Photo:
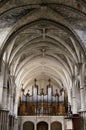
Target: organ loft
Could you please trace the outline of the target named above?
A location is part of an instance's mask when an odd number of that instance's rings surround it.
[[[22,86],[21,93],[19,99],[19,103],[18,114],[21,115],[65,115],[67,112],[67,97],[64,89],[62,85],[62,87],[59,92],[56,88],[54,91],[51,81],[51,79],[48,80],[49,83],[48,84],[45,88],[46,89],[46,93],[44,92],[44,88],[39,89],[41,88],[37,85],[37,81],[35,78],[34,82],[34,86],[32,86],[32,94],[31,94],[29,89],[28,91],[25,95],[25,91]]]

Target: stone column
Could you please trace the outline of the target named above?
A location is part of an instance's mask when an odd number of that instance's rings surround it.
[[[3,77],[1,73],[0,71],[0,109],[2,105],[2,99],[3,87]]]
[[[86,130],[86,111],[82,111],[84,112],[80,112],[80,130]]]
[[[8,96],[8,97],[7,101],[8,99],[7,103],[8,101],[7,108],[9,111],[10,109],[11,99],[11,95],[10,94],[6,96]]]
[[[72,89],[68,89],[68,104],[69,102],[71,106],[72,101],[71,97],[72,99]]]
[[[15,114],[14,123],[14,130],[18,130],[18,122],[17,115],[18,111],[17,113],[18,106],[18,102],[16,97],[14,107],[14,116]]]
[[[72,119],[68,118],[68,120],[66,117],[66,130],[73,130],[73,126]]]
[[[2,105],[3,109],[7,110],[7,81],[8,77],[7,70],[7,65],[5,65],[4,76],[3,80],[4,80],[3,86],[3,90],[2,101]]]
[[[37,130],[37,124],[36,123],[38,122],[34,123],[34,130]]]
[[[75,76],[73,76],[72,79],[72,110],[73,114],[77,114],[77,106],[76,99],[76,95],[75,82]]]
[[[18,130],[23,130],[23,125],[22,116],[18,117]]]
[[[51,125],[49,121],[48,126],[48,130],[51,130]]]
[[[15,99],[14,108],[14,113],[15,117],[17,117],[18,111],[18,101],[17,100],[19,99]]]
[[[83,70],[83,65],[84,64],[80,63],[78,64],[80,72],[79,70],[80,74],[79,73],[80,84],[80,92],[81,104],[81,111],[84,111],[85,107],[85,101],[84,96],[85,98],[84,89],[84,82],[83,77],[84,79]]]
[[[1,130],[1,123],[2,125],[1,120],[1,109],[0,112],[0,130]]]
[[[9,111],[4,110],[0,110],[0,130],[9,130],[9,120],[8,115]]]
[[[4,110],[7,110],[7,88],[5,87],[3,87],[3,95],[2,102],[2,106]]]
[[[18,120],[15,116],[14,121],[14,129],[12,130],[18,130]]]
[[[11,93],[11,98],[10,109],[10,114],[14,115],[13,114],[13,95]]]
[[[81,108],[79,112],[80,114],[80,130],[86,130],[86,116],[85,103],[85,94],[84,81],[84,62],[82,63],[78,63],[79,73],[80,89],[80,96],[81,104]]]
[[[14,113],[14,107],[13,104],[14,106],[13,102],[13,98],[14,86],[12,79],[11,77],[11,89],[10,100],[11,104],[10,102],[10,114],[13,115]]]
[[[12,119],[11,130],[15,129],[14,128],[14,116],[12,114]]]
[[[51,130],[51,116],[49,116],[48,125],[48,130]]]

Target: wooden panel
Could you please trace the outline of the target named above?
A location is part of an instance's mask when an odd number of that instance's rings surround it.
[[[77,118],[73,118],[73,130],[80,130],[80,118],[79,117]]]
[[[44,114],[48,115],[46,114],[51,115],[65,115],[66,112],[65,109],[66,111],[64,103],[54,104],[42,103],[44,104],[38,103],[33,104],[35,103],[21,103],[19,107],[18,114],[21,115],[33,115],[40,114]],[[43,106],[43,110],[42,112],[42,108]]]

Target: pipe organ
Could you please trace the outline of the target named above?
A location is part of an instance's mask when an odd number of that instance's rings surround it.
[[[47,93],[45,95],[43,87],[40,91],[40,93],[38,93],[38,89],[39,90],[37,83],[36,85],[36,80],[35,78],[35,83],[33,87],[32,85],[32,94],[31,96],[29,89],[26,95],[25,96],[24,91],[23,87],[21,90],[21,94],[19,100],[19,105],[18,114],[21,115],[41,115],[39,114],[46,115],[62,115],[66,114],[67,99],[65,95],[65,92],[63,88],[59,91],[61,92],[59,94],[57,89],[56,88],[54,95],[53,92],[53,86],[51,85],[51,81],[49,78],[49,83],[46,88],[47,89]]]

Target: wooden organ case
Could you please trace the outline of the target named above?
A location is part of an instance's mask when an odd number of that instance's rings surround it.
[[[48,83],[46,90],[47,88],[47,94],[44,93],[44,89],[42,88],[40,92],[40,94],[38,94],[38,85],[36,85],[36,80],[35,78],[35,83],[33,87],[32,88],[32,94],[31,96],[28,90],[28,92],[25,96],[24,91],[24,90],[22,87],[21,94],[21,95],[19,99],[19,102],[18,115],[24,116],[22,115],[65,115],[66,113],[67,101],[67,97],[65,96],[65,92],[63,88],[59,91],[61,92],[59,94],[56,88],[55,94],[53,94],[53,86],[51,85],[51,81],[49,78],[49,85]]]

